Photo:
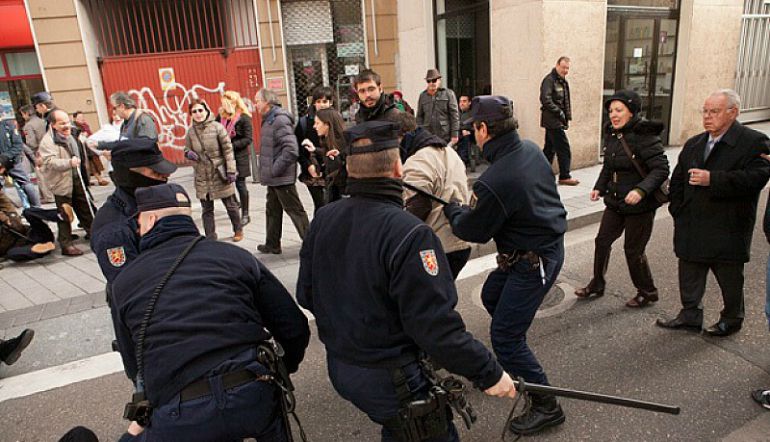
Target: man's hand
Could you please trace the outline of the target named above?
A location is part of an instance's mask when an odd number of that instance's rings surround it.
[[[695,186],[701,186],[706,187],[710,185],[710,173],[708,170],[702,169],[693,168],[688,170],[689,176],[689,184]]]
[[[628,192],[625,198],[625,203],[632,206],[637,204],[642,200],[642,196],[637,190],[633,190],[629,192]]]
[[[600,191],[595,189],[591,191],[589,196],[591,201],[598,201],[600,198]]]
[[[464,137],[470,135],[470,132],[466,130],[462,130],[462,136]]]
[[[503,372],[503,373],[499,381],[493,386],[484,391],[484,393],[491,396],[515,398],[517,392],[514,384],[511,378],[507,372]]]
[[[72,168],[76,168],[80,166],[81,163],[79,158],[73,156],[70,161],[71,166]]]
[[[144,430],[144,428],[135,421],[132,421],[129,426],[127,430],[127,432],[133,436],[137,436],[141,434]]]

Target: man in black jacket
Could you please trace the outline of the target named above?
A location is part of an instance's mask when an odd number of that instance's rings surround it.
[[[355,117],[355,122],[358,124],[367,121],[379,120],[397,122],[397,116],[400,112],[397,107],[393,104],[388,95],[383,93],[380,75],[372,70],[367,69],[362,71],[356,78],[353,85],[356,91],[360,101],[360,107]]]
[[[705,132],[691,138],[685,143],[671,178],[669,210],[674,219],[674,248],[679,261],[679,283],[682,308],[674,319],[658,319],[657,324],[664,328],[682,328],[700,331],[703,319],[702,301],[708,272],[713,272],[721,289],[724,305],[719,321],[704,331],[711,336],[727,336],[740,330],[744,319],[743,274],[744,264],[749,261],[751,244],[759,194],[770,176],[770,164],[760,156],[770,148],[770,140],[762,133],[737,123],[741,99],[734,90],[724,89],[712,93],[706,100],[702,110]]]
[[[559,167],[559,184],[574,186],[579,184],[578,180],[571,177],[570,173],[571,161],[571,154],[569,142],[565,132],[568,128],[569,122],[572,118],[569,85],[566,78],[570,68],[570,58],[563,56],[558,59],[555,67],[542,81],[540,91],[541,113],[541,125],[546,131],[545,142],[543,151],[549,163],[557,156]]]
[[[347,158],[349,198],[321,207],[301,248],[297,298],[299,303],[315,315],[320,339],[326,345],[329,376],[338,393],[364,412],[375,422],[382,425],[383,440],[392,441],[402,428],[396,416],[404,403],[426,398],[431,387],[418,363],[420,353],[425,352],[447,370],[463,375],[488,394],[513,397],[515,393],[512,382],[489,351],[466,330],[462,319],[455,309],[457,294],[449,265],[439,240],[428,225],[403,210],[403,188],[399,179],[402,172],[396,126],[388,122],[366,122],[345,132],[352,149]],[[458,441],[455,426],[450,422],[443,434],[430,441]],[[408,379],[409,397],[401,397],[396,376]]]
[[[232,440],[248,437],[264,440],[285,441],[286,437],[279,408],[277,387],[267,377],[269,370],[257,361],[256,345],[273,337],[285,350],[284,361],[289,372],[296,372],[309,340],[308,322],[288,292],[272,274],[248,252],[233,245],[209,240],[198,241],[200,234],[190,215],[190,200],[183,188],[176,184],[164,184],[136,190],[136,201],[139,212],[140,256],[118,275],[113,284],[112,315],[119,348],[126,372],[154,409],[149,425],[139,435],[135,424],[129,430],[136,438],[126,436],[121,440]],[[157,296],[155,304],[151,303],[160,281],[187,247],[192,247]],[[144,318],[151,307],[149,322]]]

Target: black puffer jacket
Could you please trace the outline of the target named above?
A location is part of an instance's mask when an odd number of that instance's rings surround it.
[[[623,214],[639,214],[657,209],[660,205],[652,194],[665,181],[669,174],[668,160],[663,150],[660,134],[663,129],[663,124],[635,117],[622,128],[615,130],[608,124],[605,129],[604,165],[594,187],[602,195],[606,206]],[[620,141],[619,136],[624,138],[639,164],[647,173],[645,179],[641,176],[626,153]],[[632,207],[624,202],[627,193],[635,189],[640,189],[644,195],[642,201]]]
[[[239,118],[236,122],[234,128],[235,135],[230,139],[233,147],[238,176],[243,178],[251,176],[250,153],[253,143],[253,127],[252,118],[245,114],[241,114]],[[224,125],[220,116],[217,116],[216,121]]]

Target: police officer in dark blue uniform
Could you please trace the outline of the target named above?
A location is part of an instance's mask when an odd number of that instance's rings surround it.
[[[322,207],[316,214],[300,252],[300,271],[297,290],[298,303],[315,314],[320,338],[326,346],[329,377],[338,393],[368,415],[375,422],[382,425],[382,441],[396,440],[402,432],[404,423],[395,418],[404,403],[414,399],[424,399],[431,386],[417,361],[423,351],[447,370],[470,379],[476,387],[492,395],[514,397],[515,391],[511,378],[504,372],[491,353],[466,330],[462,319],[455,309],[457,294],[449,265],[439,240],[430,227],[403,209],[400,159],[396,124],[384,121],[371,121],[356,126],[346,133],[349,143],[347,189],[351,197]],[[453,441],[459,439],[451,418],[440,432],[426,441]]]
[[[136,212],[136,204],[134,196],[135,189],[139,187],[147,187],[164,183],[178,167],[164,158],[155,141],[147,139],[141,138],[116,142],[112,152],[112,167],[111,177],[117,188],[96,214],[92,227],[91,247],[97,257],[101,269],[107,281],[107,290],[109,294],[110,285],[124,266],[138,255],[138,238],[136,221],[133,217]]]
[[[280,410],[278,387],[267,376],[273,374],[258,359],[256,345],[272,337],[285,349],[284,362],[289,373],[297,370],[309,341],[308,321],[285,288],[262,264],[246,251],[230,244],[203,239],[190,215],[190,200],[182,186],[170,183],[136,190],[136,199],[141,238],[139,245],[141,254],[117,276],[113,283],[111,311],[119,348],[126,371],[153,410],[149,424],[141,432],[134,424],[122,440],[207,441],[230,441],[253,437],[261,441],[285,441],[287,436]],[[176,261],[178,265],[171,275],[166,274]]]
[[[498,268],[489,275],[482,289],[482,302],[492,318],[490,331],[493,348],[504,369],[528,382],[548,385],[547,376],[526,342],[526,333],[543,299],[556,280],[564,260],[563,236],[566,230],[566,212],[560,200],[550,167],[538,147],[532,141],[519,139],[511,100],[501,96],[479,96],[472,99],[471,116],[476,141],[484,157],[491,165],[474,184],[470,207],[453,203],[445,206],[444,212],[450,221],[454,234],[463,240],[480,243],[494,239],[498,253]],[[564,413],[553,395],[532,395],[532,409],[511,422],[510,430],[517,434],[530,434],[564,422]]]

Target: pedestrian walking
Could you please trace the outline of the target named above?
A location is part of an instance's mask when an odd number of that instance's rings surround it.
[[[556,65],[542,81],[540,91],[541,113],[541,127],[545,128],[546,133],[543,152],[550,165],[556,156],[558,161],[559,173],[558,181],[560,185],[575,186],[579,184],[579,180],[572,178],[570,173],[571,163],[571,148],[565,131],[569,128],[569,122],[572,118],[570,89],[566,77],[569,72],[571,62],[569,57],[563,56],[557,60]]]
[[[472,150],[475,144],[474,135],[472,129],[472,124],[466,124],[465,121],[470,119],[471,100],[472,98],[470,95],[464,94],[459,97],[458,103],[460,114],[460,120],[461,124],[460,131],[460,137],[456,146],[456,150],[460,157],[466,165],[471,165],[471,160]],[[472,170],[475,170],[475,164],[474,162]]]
[[[658,318],[657,325],[663,328],[701,330],[703,318],[703,298],[708,272],[714,273],[721,291],[724,305],[717,323],[705,329],[706,334],[719,337],[728,336],[740,330],[744,319],[743,270],[750,257],[750,249],[759,195],[770,176],[770,164],[759,155],[769,153],[770,141],[764,133],[746,127],[737,121],[740,110],[740,96],[733,90],[723,89],[714,92],[707,97],[702,109],[704,132],[687,140],[680,154],[671,178],[669,211],[674,219],[674,250],[678,259],[679,286],[682,308],[675,318]]]
[[[299,180],[306,185],[313,201],[314,207],[314,213],[326,203],[325,186],[325,180],[321,175],[321,167],[323,163],[323,156],[322,151],[316,151],[315,148],[320,146],[320,137],[315,128],[315,117],[318,111],[333,107],[333,90],[325,86],[319,86],[312,92],[312,104],[308,108],[307,114],[300,118],[295,128],[295,134],[299,148],[298,159],[300,170]]]
[[[262,116],[260,156],[260,183],[267,188],[266,215],[266,243],[256,246],[260,253],[282,254],[281,243],[283,211],[289,215],[300,237],[304,239],[309,223],[307,215],[298,195],[295,183],[297,175],[297,160],[299,150],[294,132],[294,121],[292,116],[282,108],[277,94],[272,90],[263,88],[255,95],[255,107]]]
[[[10,167],[6,168],[5,173],[16,183],[20,201],[26,200],[31,207],[39,207],[41,203],[36,187],[32,182],[25,166],[24,159],[24,145],[14,120],[4,120],[0,122],[0,155],[6,156],[10,162]]]
[[[515,389],[511,380],[488,350],[467,331],[461,317],[455,310],[457,294],[440,241],[429,227],[403,210],[400,157],[396,125],[385,120],[359,124],[345,133],[350,146],[347,162],[349,197],[319,211],[302,246],[297,291],[297,301],[314,314],[320,337],[326,348],[328,373],[335,390],[382,427],[382,441],[411,440],[403,437],[411,427],[425,425],[419,417],[404,416],[398,412],[414,400],[425,400],[423,410],[436,410],[423,418],[432,422],[449,422],[443,428],[434,428],[421,440],[440,441],[458,441],[458,435],[447,408],[428,396],[433,386],[420,367],[419,353],[423,351],[444,368],[470,379],[476,387],[491,395],[515,397]]]
[[[345,192],[347,173],[345,163],[347,147],[344,135],[344,121],[342,115],[336,110],[332,108],[318,110],[315,117],[314,127],[319,136],[320,145],[313,153],[318,152],[322,154],[320,161],[326,192],[326,202],[330,203],[339,200]]]
[[[484,306],[492,318],[490,334],[493,348],[503,368],[514,376],[521,376],[526,382],[548,385],[547,376],[527,343],[526,334],[539,307],[558,276],[564,260],[564,234],[566,230],[566,212],[560,200],[550,167],[537,146],[532,141],[519,139],[512,101],[502,96],[478,96],[473,98],[471,112],[476,142],[490,166],[474,183],[470,206],[451,203],[443,209],[457,238],[471,242],[484,243],[494,238],[498,253],[498,268],[490,273],[482,289],[481,297]],[[554,395],[533,393],[531,407],[523,414],[512,420],[509,429],[516,434],[532,434],[564,422],[565,416]]]
[[[142,406],[143,399],[149,402],[151,416],[143,428],[133,423],[121,441],[231,441],[250,437],[262,441],[287,441],[286,425],[280,403],[281,391],[275,380],[280,376],[259,355],[257,348],[272,338],[285,350],[282,359],[288,373],[296,372],[309,342],[308,321],[288,292],[273,274],[247,251],[233,245],[202,238],[191,216],[190,199],[183,187],[172,183],[137,189],[136,194],[141,239],[139,256],[114,281],[112,315],[118,346],[126,372],[135,385],[134,405]]]
[[[120,135],[118,140],[142,138],[147,138],[157,142],[158,138],[157,128],[154,119],[147,113],[141,110],[137,109],[137,102],[126,92],[122,91],[118,91],[110,95],[110,102],[117,115],[122,121],[120,128]],[[88,148],[102,150],[112,150],[117,141],[104,141],[88,140]]]
[[[429,69],[426,74],[425,79],[428,87],[419,95],[416,118],[418,127],[422,128],[442,139],[445,143],[454,145],[458,142],[460,126],[458,103],[454,92],[441,86],[442,77],[438,69]]]
[[[629,90],[620,90],[604,102],[610,120],[604,129],[604,160],[602,168],[590,196],[592,202],[604,197],[605,208],[595,242],[593,277],[587,286],[575,291],[576,297],[586,298],[592,295],[603,296],[606,284],[605,277],[613,243],[625,232],[624,250],[627,264],[632,281],[638,293],[625,304],[633,308],[644,307],[658,300],[659,296],[645,253],[646,246],[651,236],[656,209],[662,205],[655,195],[669,176],[669,168],[660,137],[663,127],[661,123],[648,121],[640,116],[642,100],[637,93]]]
[[[225,128],[233,146],[237,172],[235,184],[241,209],[241,225],[245,226],[250,222],[249,207],[249,193],[245,179],[251,175],[250,153],[253,145],[253,126],[251,113],[238,92],[234,91],[226,91],[223,95],[221,101],[221,108],[217,119]]]
[[[35,156],[34,166],[35,168],[41,204],[54,203],[54,196],[45,180],[45,175],[42,171],[42,162],[39,147],[41,141],[48,131],[47,116],[50,111],[55,107],[51,95],[47,92],[40,92],[33,95],[31,99],[34,112],[23,128],[25,135],[25,143],[33,152]]]
[[[360,104],[358,111],[355,115],[355,122],[358,124],[366,121],[383,120],[397,123],[397,115],[400,112],[396,106],[383,91],[381,84],[381,76],[373,70],[365,69],[356,76],[353,86],[356,91]]]
[[[234,233],[232,239],[235,243],[243,240],[243,232],[240,218],[238,201],[235,196],[235,189],[234,184],[237,177],[237,169],[231,141],[224,126],[214,120],[214,116],[205,101],[196,98],[191,100],[188,107],[188,111],[192,117],[193,123],[185,139],[185,157],[194,163],[195,176],[194,180],[197,197],[200,201],[202,208],[202,219],[206,238],[217,239],[214,212],[214,200],[221,200],[226,209]]]

